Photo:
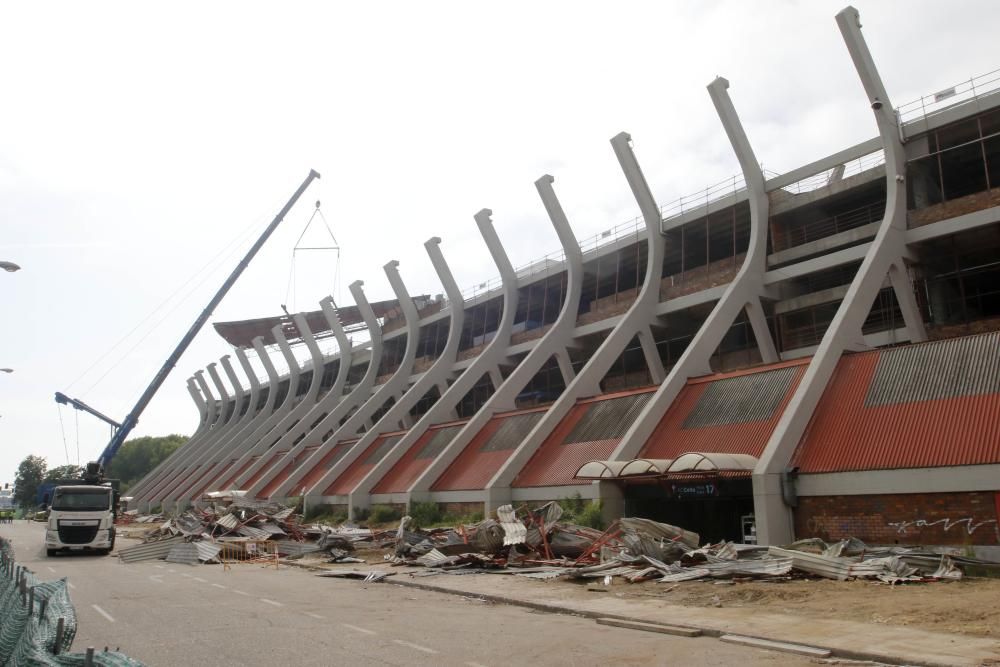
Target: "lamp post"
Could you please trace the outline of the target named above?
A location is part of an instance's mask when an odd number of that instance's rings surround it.
[[[8,272],[14,272],[19,271],[21,267],[15,263],[8,261],[0,261],[0,268]]]

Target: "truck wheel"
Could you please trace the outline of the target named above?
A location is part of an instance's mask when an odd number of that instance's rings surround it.
[[[47,549],[45,554],[49,557],[55,557],[57,553],[57,549]]]

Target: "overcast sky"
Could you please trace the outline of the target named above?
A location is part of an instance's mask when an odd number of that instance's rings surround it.
[[[299,311],[312,309],[329,292],[349,303],[346,284],[361,278],[370,300],[392,297],[382,266],[395,258],[411,294],[442,292],[422,245],[431,235],[443,238],[442,250],[462,288],[496,275],[471,216],[484,206],[493,209],[496,228],[516,266],[559,247],[531,183],[549,172],[579,240],[636,216],[638,211],[607,141],[622,129],[631,133],[638,158],[661,205],[739,172],[704,86],[723,75],[761,163],[780,173],[874,136],[876,126],[834,21],[839,2],[804,2],[258,3],[6,3],[0,15],[0,258],[23,266],[19,273],[0,273],[3,326],[0,365],[16,372],[0,375],[0,482],[12,481],[17,464],[29,453],[44,456],[52,466],[97,458],[110,433],[96,418],[54,404],[53,393],[61,390],[120,420],[238,259],[312,167],[322,174],[216,311],[211,322],[276,315],[282,302]],[[1000,67],[996,43],[1000,6],[995,0],[860,2],[863,29],[895,106]],[[134,436],[193,432],[198,417],[184,384],[193,372],[230,352],[227,344],[207,325],[142,417]],[[292,263],[292,250],[318,199],[341,248],[338,285],[335,252],[315,252]]]

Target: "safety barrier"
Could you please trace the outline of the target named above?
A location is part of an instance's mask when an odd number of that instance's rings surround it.
[[[232,564],[243,563],[254,563],[278,569],[279,565],[279,556],[276,543],[268,540],[246,540],[248,541],[217,542],[222,548],[218,555],[218,559],[223,565],[223,570],[230,570]]]
[[[142,663],[117,652],[96,652],[89,647],[85,653],[68,653],[77,631],[77,618],[68,592],[66,579],[43,582],[25,567],[16,563],[10,542],[0,537],[0,666],[75,666],[142,667]]]

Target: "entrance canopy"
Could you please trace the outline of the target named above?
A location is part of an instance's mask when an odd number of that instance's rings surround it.
[[[680,473],[723,472],[738,472],[749,474],[757,464],[758,459],[752,455],[740,454],[688,452],[674,459],[635,459],[624,461],[590,461],[581,466],[575,474],[575,479],[604,480],[618,480],[637,477],[660,477]]]

